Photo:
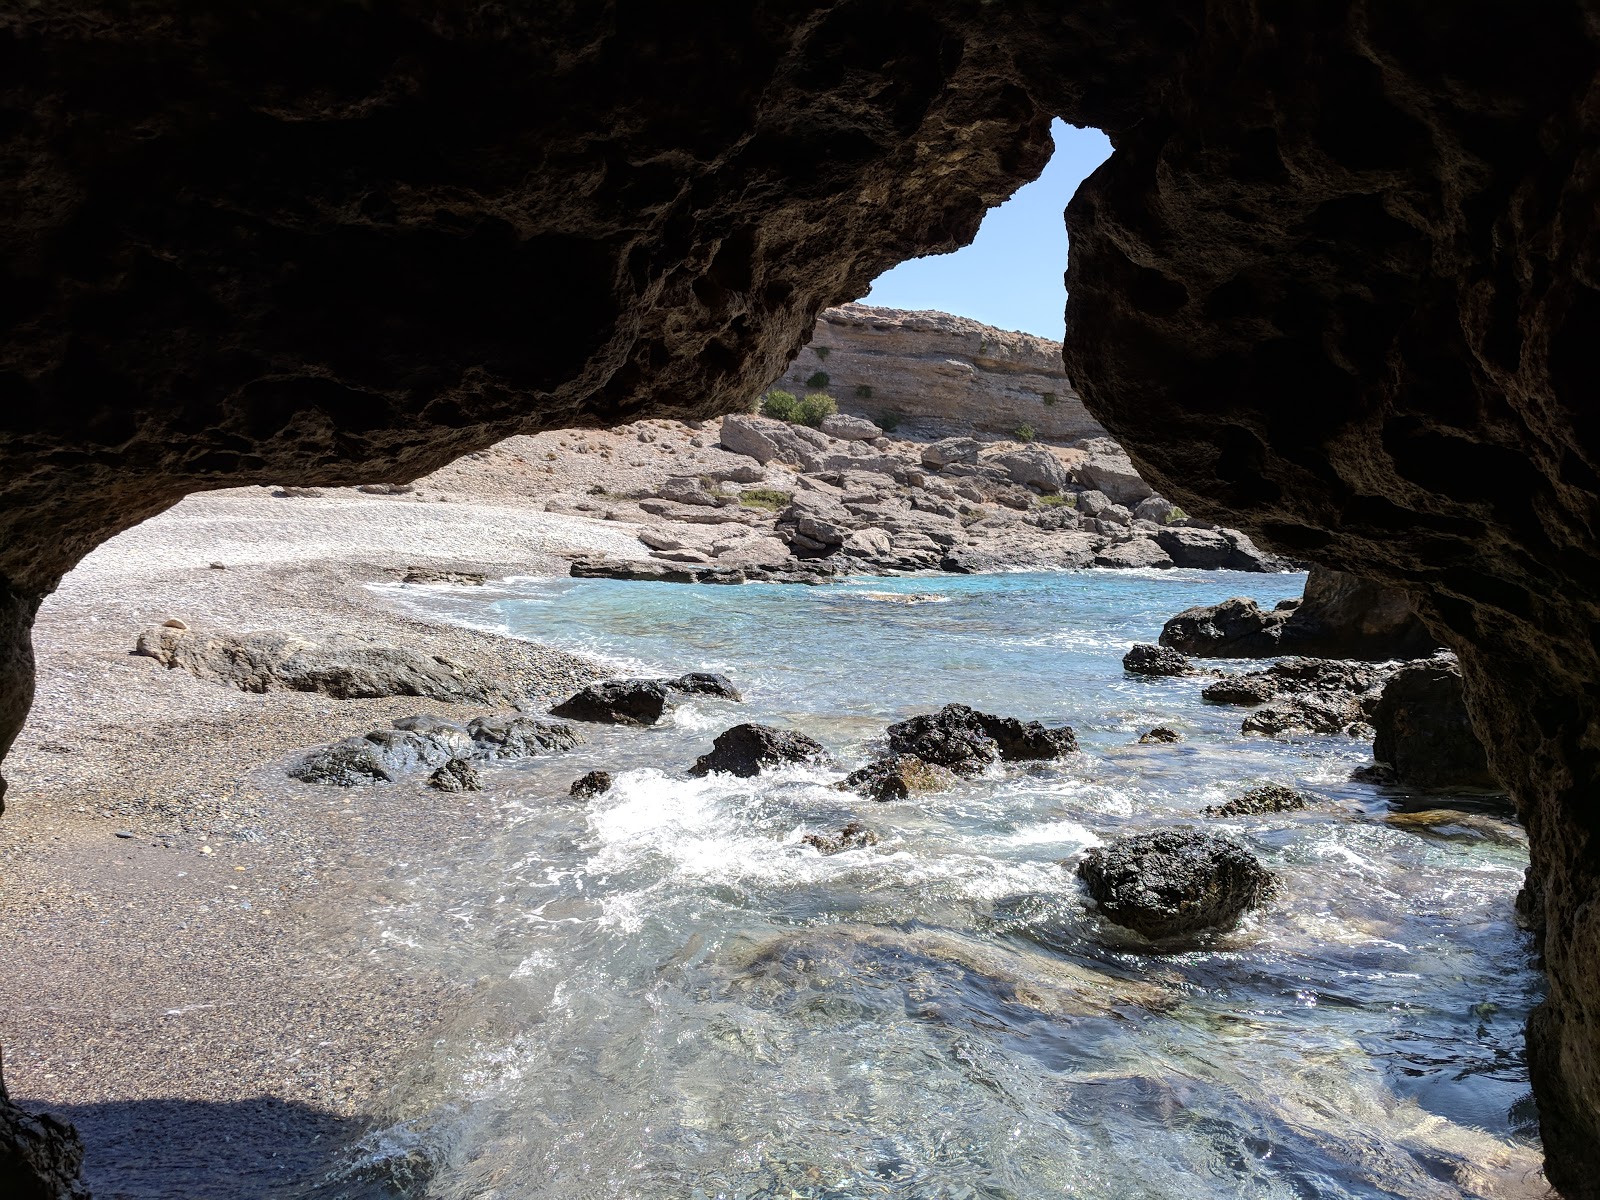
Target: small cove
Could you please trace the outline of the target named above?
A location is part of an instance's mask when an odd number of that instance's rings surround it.
[[[1244,738],[1240,710],[1203,704],[1198,680],[1127,677],[1119,658],[1178,609],[1243,593],[1270,604],[1301,592],[1303,575],[1097,572],[871,579],[825,588],[733,587],[532,579],[488,589],[407,589],[396,594],[428,615],[511,632],[608,659],[622,672],[726,671],[746,692],[744,705],[694,699],[653,730],[593,728],[578,752],[490,773],[504,828],[463,859],[393,866],[393,896],[372,935],[477,986],[473,1003],[392,1091],[392,1124],[367,1139],[354,1175],[418,1176],[420,1193],[441,1198],[694,1197],[1330,1197],[1540,1194],[1521,1027],[1540,985],[1511,909],[1527,857],[1520,830],[1487,816],[1422,825],[1390,822],[1395,797],[1348,779],[1369,748],[1345,737]],[[1076,728],[1084,753],[1055,765],[1009,767],[936,796],[881,806],[830,788],[839,771],[787,770],[754,780],[688,779],[683,770],[723,728],[747,719],[794,726],[825,742],[845,769],[863,762],[887,722],[952,701]],[[1232,933],[1184,954],[1147,955],[1088,911],[1069,865],[1083,848],[1118,834],[1196,820],[1248,843],[1283,882],[1279,897]],[[1267,780],[1299,786],[1321,802],[1306,812],[1212,822],[1200,810]],[[880,845],[824,858],[799,842],[857,818],[876,830]],[[594,766],[614,772],[616,788],[587,802],[567,796],[569,782]],[[1136,745],[1140,732],[1160,723],[1183,733],[1178,745]]]

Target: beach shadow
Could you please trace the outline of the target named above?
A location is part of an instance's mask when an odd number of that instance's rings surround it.
[[[31,1111],[47,1111],[76,1125],[86,1147],[83,1176],[96,1200],[404,1200],[421,1190],[398,1181],[388,1171],[352,1169],[352,1146],[369,1130],[369,1123],[271,1097],[212,1102],[171,1099],[130,1100],[71,1106],[47,1105],[21,1096],[13,1099]]]

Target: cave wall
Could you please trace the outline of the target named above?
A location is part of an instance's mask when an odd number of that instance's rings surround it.
[[[1433,630],[1461,654],[1474,721],[1526,819],[1544,892],[1551,996],[1530,1027],[1531,1059],[1553,1179],[1572,1197],[1600,1196],[1600,552],[1600,409],[1590,396],[1600,352],[1596,224],[1597,12],[1593,3],[1315,3],[914,0],[767,0],[675,6],[634,3],[120,3],[67,0],[0,12],[0,320],[0,752],[14,736],[30,698],[29,622],[40,598],[91,546],[199,489],[252,483],[402,481],[515,432],[727,411],[777,377],[825,305],[853,298],[887,265],[969,240],[985,210],[1043,169],[1052,115],[1106,129],[1116,150],[1073,199],[1066,366],[1088,405],[1165,495],[1279,550],[1406,589]]]

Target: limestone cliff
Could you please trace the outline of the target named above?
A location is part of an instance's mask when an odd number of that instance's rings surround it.
[[[1088,413],[1063,370],[1061,344],[1034,335],[997,329],[970,319],[943,313],[847,304],[822,311],[809,346],[792,362],[779,386],[796,391],[805,390],[818,371],[829,378],[816,386],[834,396],[842,411],[899,427],[903,431],[936,438],[972,432],[1007,437],[1026,426],[1041,440],[1064,443],[1105,434],[1104,428]]]

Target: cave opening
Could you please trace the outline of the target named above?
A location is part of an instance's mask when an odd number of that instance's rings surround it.
[[[14,170],[4,182],[8,334],[0,367],[0,748],[9,748],[33,701],[33,615],[69,569],[119,530],[160,556],[143,521],[192,493],[231,486],[401,484],[514,435],[723,414],[781,375],[823,306],[859,292],[884,265],[955,246],[1044,162],[1052,115],[1109,131],[1117,151],[1074,196],[1065,367],[1089,413],[1182,511],[1236,525],[1263,545],[1403,592],[1431,633],[1459,655],[1469,716],[1526,826],[1532,864],[1522,908],[1542,932],[1549,996],[1528,1022],[1528,1057],[1550,1182],[1569,1198],[1595,1196],[1600,1135],[1600,924],[1595,919],[1600,649],[1592,367],[1596,25],[1583,5],[1329,8],[1265,18],[1248,5],[1007,6],[855,0],[750,10],[483,13],[285,9],[181,16],[84,4],[85,20],[15,19],[2,137]],[[60,889],[75,867],[45,820],[32,855],[7,866],[7,936],[45,946],[77,922],[130,920],[146,897],[116,888],[154,837],[96,861],[93,889]],[[238,898],[250,865],[202,840],[185,875],[169,871],[167,935],[130,938],[94,967],[112,978],[132,957],[159,958],[163,984],[182,990],[186,957],[229,952],[199,914],[277,909],[281,896]],[[84,781],[87,743],[112,774],[118,738],[151,752],[210,727],[201,705],[157,722],[130,717],[111,741],[53,729],[14,755],[107,828],[123,817]],[[71,1138],[0,1099],[0,1178],[26,1195],[78,1195]],[[229,739],[217,732],[203,764],[148,800],[248,822],[255,800],[225,787]],[[27,1074],[31,1027],[75,1005],[57,983],[6,1011],[7,1072]],[[178,612],[211,603],[210,565],[157,559]],[[80,699],[118,692],[111,637],[75,663]],[[1161,1114],[1185,1110],[1193,1096],[1126,1079],[1116,1103]],[[254,1063],[336,1096],[343,1083],[308,1060],[268,1053]],[[129,599],[109,558],[91,568],[101,625]],[[228,1048],[200,1037],[183,1063],[228,1086]],[[215,574],[254,571],[264,611],[287,564],[242,559]],[[850,952],[945,963],[950,948],[878,943]],[[778,980],[816,947],[797,945],[746,964]],[[113,1087],[122,1051],[110,1045],[74,1061]],[[311,822],[353,830],[372,815],[339,800]],[[313,691],[301,718],[353,733]],[[323,1012],[311,996],[288,1010],[312,1030]],[[1486,1007],[1452,1035],[1467,1043],[1495,1016]],[[369,842],[376,862],[427,850]],[[259,741],[289,750],[291,732],[263,723]],[[577,683],[556,659],[517,666]],[[404,532],[398,505],[372,538]],[[294,960],[306,979],[333,968],[316,958]],[[318,620],[347,619],[331,590]]]

